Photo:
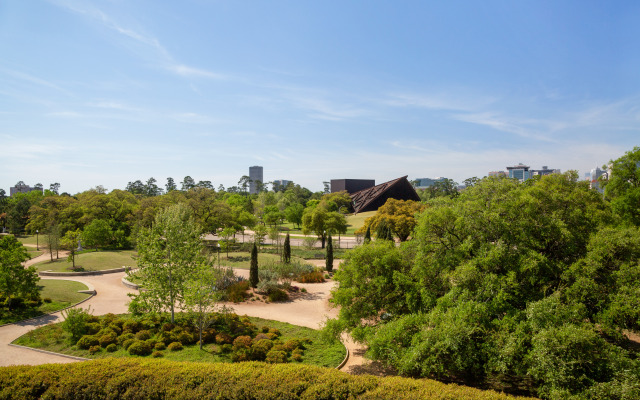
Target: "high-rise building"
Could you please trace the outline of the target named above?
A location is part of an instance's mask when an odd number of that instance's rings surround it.
[[[601,194],[604,191],[600,184],[600,178],[604,176],[605,177],[602,179],[607,179],[609,173],[605,170],[603,170],[598,167],[595,167],[597,168],[591,170],[589,179],[590,181],[590,187],[595,189],[598,190]]]
[[[530,166],[527,166],[521,163],[517,165],[513,166],[507,166],[508,173],[510,178],[518,179],[523,182],[531,178]]]
[[[414,180],[415,186],[418,189],[425,189],[433,185],[437,182],[441,182],[446,180],[447,178],[443,177],[440,177],[436,178],[418,178]]]
[[[560,174],[562,170],[558,169],[552,169],[547,167],[549,166],[542,166],[542,169],[538,170],[531,170],[531,176],[539,175],[541,176],[553,174],[555,173]]]
[[[18,193],[28,193],[32,191],[43,191],[43,189],[41,185],[40,186],[36,185],[36,187],[31,187],[27,185],[22,181],[19,181],[14,187],[10,187],[10,196],[13,196]]]
[[[263,166],[250,166],[249,169],[249,179],[250,177],[249,192],[250,194],[254,194],[258,193],[258,186],[257,182],[264,183],[263,176]]]

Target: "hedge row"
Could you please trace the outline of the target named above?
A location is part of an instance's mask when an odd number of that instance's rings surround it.
[[[235,364],[212,364],[177,362],[157,360],[104,359],[72,364],[53,364],[38,366],[17,366],[0,368],[0,399],[208,399],[310,399],[475,399],[512,399],[516,397],[490,391],[486,391],[428,380],[415,380],[397,377],[381,378],[370,376],[352,376],[333,369],[286,364],[273,365],[255,362]]]

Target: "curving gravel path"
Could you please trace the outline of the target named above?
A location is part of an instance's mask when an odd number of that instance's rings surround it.
[[[307,293],[300,293],[290,301],[282,303],[245,302],[236,304],[224,303],[239,314],[281,321],[315,329],[319,328],[326,319],[337,316],[337,310],[331,307],[328,301],[334,280],[318,284],[309,284],[295,283],[296,286],[307,289]],[[11,342],[29,331],[41,326],[62,321],[61,312],[34,319],[0,327],[0,366],[17,365],[24,364],[29,365],[76,362],[77,360],[57,355],[41,353],[31,349],[9,346]],[[129,300],[128,294],[137,292],[126,287],[120,282],[125,272],[96,276],[68,277],[51,277],[46,279],[61,279],[81,282],[96,291],[96,295],[78,306],[84,308],[91,307],[92,314],[99,315],[110,313],[126,313]],[[343,337],[343,341],[350,352],[350,359],[340,370],[352,373],[368,373],[379,374],[380,368],[374,364],[364,363],[362,346],[356,345],[349,337]],[[45,253],[26,262],[25,267],[49,258],[49,254]],[[248,270],[236,269],[237,274],[248,277]]]

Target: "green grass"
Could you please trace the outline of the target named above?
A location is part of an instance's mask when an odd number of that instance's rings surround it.
[[[376,214],[376,211],[370,211],[368,212],[359,213],[356,215],[351,214],[346,216],[348,227],[346,235],[354,235],[356,230],[363,226],[366,219]]]
[[[0,325],[20,321],[26,319],[33,318],[48,313],[54,312],[77,303],[89,297],[90,295],[76,292],[79,290],[88,290],[87,286],[79,282],[63,280],[41,279],[38,283],[41,299],[47,298],[51,299],[51,303],[44,303],[36,309],[32,309],[8,316],[4,315],[0,316]]]
[[[220,265],[223,266],[244,269],[250,269],[250,252],[230,252],[228,258],[226,252],[220,252]],[[261,265],[270,262],[280,262],[280,255],[264,253],[258,252],[258,264]],[[301,258],[292,257],[292,261],[297,261],[304,262]],[[215,253],[212,257],[212,259],[217,264],[218,262]]]
[[[31,248],[26,248],[28,249],[27,252],[31,259],[35,258],[43,254],[45,252],[42,250],[34,250],[36,249],[31,250]]]
[[[47,235],[45,234],[40,234],[38,235],[17,235],[15,236],[17,240],[23,244],[26,244],[35,246],[38,244],[43,247],[45,246],[47,239]]]
[[[134,267],[136,264],[135,258],[136,252],[132,250],[119,250],[117,251],[92,251],[76,255],[75,259],[76,271],[98,271],[119,268],[126,266]],[[34,265],[37,271],[73,272],[72,263],[65,257],[57,260],[40,262]]]
[[[302,364],[330,367],[337,367],[346,355],[344,346],[338,341],[329,343],[323,341],[320,331],[308,328],[260,318],[250,317],[251,322],[259,328],[266,325],[271,328],[277,328],[283,335],[279,338],[283,342],[295,338],[300,339],[309,338],[313,343],[307,344],[304,352]],[[86,350],[77,349],[75,345],[71,346],[68,341],[69,335],[62,329],[61,322],[41,327],[26,334],[15,340],[14,344],[41,349],[74,356],[97,359],[110,357],[123,358],[142,358],[151,359],[151,356],[143,357],[130,355],[127,351],[120,347],[114,352],[110,353],[103,350],[93,355]],[[166,350],[163,351],[163,359],[177,361],[204,362],[212,363],[223,362],[231,362],[230,354],[217,354],[218,344],[206,344],[201,351],[198,345],[186,345],[183,350],[174,352]]]

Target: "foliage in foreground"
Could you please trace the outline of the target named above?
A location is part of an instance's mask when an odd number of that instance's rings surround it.
[[[457,198],[435,200],[419,217],[413,239],[399,248],[383,241],[370,243],[350,251],[335,278],[340,284],[333,294],[333,302],[341,306],[339,319],[328,322],[328,330],[345,330],[369,346],[369,355],[395,368],[403,375],[434,378],[535,394],[545,398],[599,398],[640,399],[640,366],[637,349],[624,335],[628,330],[640,332],[640,228],[616,225],[617,218],[600,194],[577,180],[577,175],[569,173],[535,179],[522,184],[514,180],[486,178],[467,189]]]
[[[20,366],[0,368],[0,399],[66,399],[70,398],[173,399],[319,399],[458,399],[465,400],[482,399],[486,400],[515,398],[504,394],[445,384],[428,380],[417,381],[405,378],[381,378],[370,376],[353,376],[332,369],[295,365],[272,365],[254,362],[238,364],[212,364],[171,362],[163,360],[137,360],[108,359],[72,364],[56,364],[37,366]]]

